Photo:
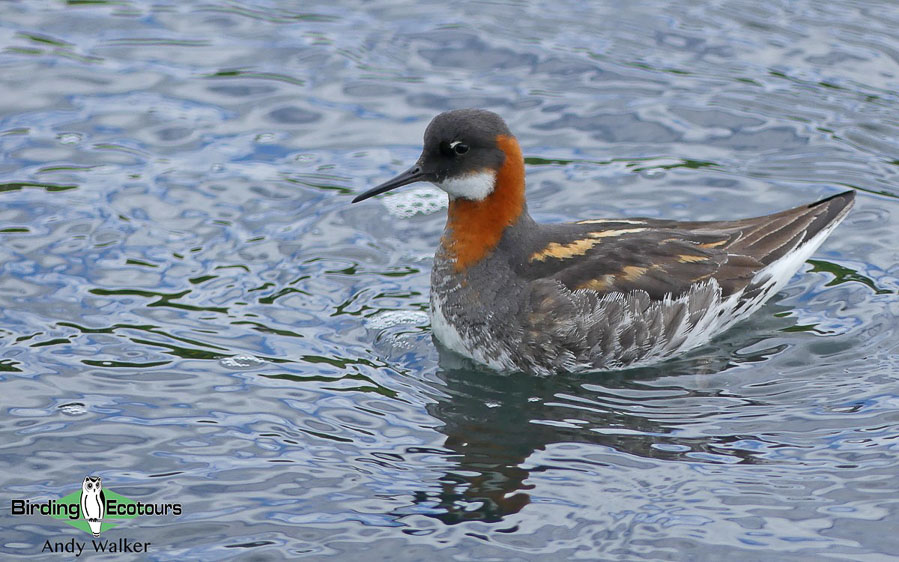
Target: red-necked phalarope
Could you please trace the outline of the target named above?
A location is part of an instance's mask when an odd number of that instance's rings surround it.
[[[436,115],[425,132],[423,153],[412,168],[353,199],[353,203],[416,181],[430,181],[449,195],[448,219],[431,274],[431,318],[433,334],[447,347],[494,369],[548,374],[563,371],[618,369],[657,362],[697,346],[751,314],[783,287],[847,214],[855,199],[852,191],[771,215],[732,221],[686,222],[640,218],[587,220],[562,224],[537,224],[528,214],[525,201],[525,167],[519,144],[499,115],[484,110],[462,109]]]

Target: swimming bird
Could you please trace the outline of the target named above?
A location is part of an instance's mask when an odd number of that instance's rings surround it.
[[[448,217],[431,272],[430,316],[433,334],[448,348],[496,370],[547,374],[593,370],[614,370],[651,364],[695,348],[753,313],[780,290],[845,217],[855,201],[851,190],[816,202],[766,216],[729,221],[689,222],[643,218],[606,218],[559,224],[539,224],[529,216],[525,199],[525,166],[519,144],[499,115],[480,109],[458,109],[438,114],[425,129],[423,152],[413,167],[352,199],[354,203],[420,180],[432,183],[448,194]]]

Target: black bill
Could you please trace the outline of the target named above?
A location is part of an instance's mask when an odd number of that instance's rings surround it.
[[[394,189],[406,185],[420,181],[427,181],[427,175],[420,165],[416,165],[397,176],[355,197],[351,203],[355,203]]]

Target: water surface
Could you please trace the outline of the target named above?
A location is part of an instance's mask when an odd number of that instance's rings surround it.
[[[899,118],[899,9],[891,2],[452,2],[99,2],[5,4],[0,21],[0,465],[2,498],[55,499],[75,491],[86,473],[101,475],[106,486],[137,501],[184,504],[184,516],[136,519],[104,535],[152,542],[151,559],[458,559],[879,560],[898,552],[899,306]],[[859,193],[855,210],[786,289],[757,315],[700,350],[655,368],[544,379],[493,374],[446,352],[432,341],[426,312],[431,255],[443,228],[445,201],[435,189],[421,185],[352,207],[351,197],[414,162],[425,125],[438,111],[470,105],[497,111],[519,138],[527,158],[530,212],[541,221],[634,215],[698,220],[770,213],[852,188]],[[40,558],[43,541],[90,537],[49,519],[12,517],[4,510],[0,549],[4,555]]]

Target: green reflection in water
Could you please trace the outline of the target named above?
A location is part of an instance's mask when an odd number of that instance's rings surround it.
[[[551,159],[536,157],[525,157],[525,163],[529,165],[568,165],[573,163],[599,165],[610,165],[616,163],[625,163],[627,167],[637,172],[656,169],[666,170],[680,168],[698,169],[703,168],[721,169],[716,162],[688,159],[679,159],[675,162],[671,162],[671,158],[648,157],[644,158],[618,158],[606,160],[572,159]]]
[[[68,165],[62,165],[44,166],[37,170],[38,174],[48,173],[69,172],[84,172],[93,170],[102,167],[98,165],[86,165],[82,166],[76,165]]]
[[[323,390],[342,392],[360,392],[373,393],[393,399],[398,398],[398,392],[382,386],[363,374],[359,373],[345,373],[338,378],[318,375],[311,375],[303,376],[291,374],[260,374],[261,377],[277,380],[286,380],[301,383],[317,382],[332,383],[339,381],[350,380],[362,381],[367,385],[347,387],[323,387]],[[303,359],[311,363],[315,362],[333,364],[337,363],[352,364],[367,364],[374,366],[371,362],[363,360],[352,360],[348,359],[336,360],[329,358],[313,356],[304,356]]]
[[[215,270],[224,269],[235,269],[233,268],[242,269],[249,274],[250,270],[246,265],[240,264],[235,264],[233,265],[223,265],[217,266],[216,265]]]
[[[204,275],[206,276],[201,276],[189,279],[190,284],[201,284],[207,281],[218,278],[218,275]]]
[[[159,333],[153,331],[159,328],[154,325],[150,325],[116,324],[112,326],[104,328],[91,328],[83,326],[70,322],[57,322],[56,327],[68,327],[73,328],[85,334],[94,334],[98,333],[107,334],[113,334],[116,330],[125,329],[131,329],[150,332]]]
[[[844,182],[833,182],[833,184],[841,186],[855,190],[876,195],[886,196],[895,199],[899,199],[899,195],[890,192],[885,190],[879,190],[867,188]]]
[[[173,335],[162,330],[157,326],[151,325],[118,324],[102,328],[90,328],[69,322],[58,322],[56,326],[73,328],[85,334],[113,334],[121,330],[132,330],[176,341],[196,347],[188,347],[164,342],[125,335],[132,343],[167,349],[166,353],[187,359],[197,359],[216,360],[233,355],[226,348],[191,338]],[[81,362],[94,366],[117,366],[123,363],[112,361],[96,361],[92,363],[87,360]],[[265,360],[273,362],[286,362],[284,360],[264,358]],[[141,364],[141,366],[154,366],[149,364]]]
[[[59,184],[49,183],[27,182],[8,182],[4,183],[0,183],[0,192],[13,191],[18,191],[27,188],[41,188],[48,192],[56,192],[65,191],[78,188],[78,186],[74,184]]]
[[[277,81],[300,86],[304,85],[305,81],[285,74],[266,72],[257,72],[245,69],[225,69],[212,73],[203,75],[202,77],[216,79],[217,78],[250,78]]]
[[[146,151],[142,151],[135,148],[124,145],[113,143],[98,143],[91,146],[95,150],[101,150],[118,152],[131,155],[143,159],[148,157],[150,155]]]
[[[311,297],[314,296],[310,293],[293,287],[286,287],[273,294],[258,299],[259,304],[273,304],[278,299],[289,294],[296,293]]]
[[[405,309],[386,307],[374,307],[367,305],[362,305],[354,309],[351,308],[361,296],[366,293],[366,289],[353,295],[348,299],[337,305],[334,312],[329,316],[334,317],[343,315],[369,317],[382,312],[403,310]],[[394,291],[392,292],[382,292],[373,296],[372,299],[390,298],[391,299],[411,299],[422,295],[416,291]],[[410,302],[410,306],[415,306],[420,310],[425,310],[428,304]]]
[[[126,260],[126,265],[134,265],[153,268],[158,268],[159,265],[148,262],[143,261],[138,259],[131,258]]]
[[[261,323],[247,320],[237,321],[231,323],[231,325],[251,325],[255,331],[289,337],[303,338],[304,336],[298,333],[288,330],[278,329],[272,328]]]
[[[207,40],[176,39],[164,38],[129,38],[127,39],[113,39],[104,41],[104,45],[109,46],[168,46],[191,47],[201,47],[211,45],[211,41]]]
[[[229,310],[224,307],[205,307],[174,302],[174,300],[185,296],[189,294],[192,290],[188,289],[177,293],[166,293],[142,290],[130,289],[96,289],[89,289],[89,293],[100,296],[115,296],[122,295],[127,296],[158,297],[159,300],[153,302],[147,305],[149,307],[167,307],[185,310],[194,311],[214,312],[226,314]]]
[[[17,368],[16,365],[20,365],[21,363],[13,360],[7,359],[2,359],[0,362],[0,372],[23,372],[22,370]]]
[[[333,435],[308,429],[309,428],[297,427],[298,430],[310,435],[324,439],[335,441],[343,443],[354,443],[354,440],[350,438],[346,438]]]
[[[95,64],[103,61],[103,58],[95,56],[87,56],[76,53],[72,51],[74,44],[47,35],[20,31],[15,34],[15,39],[23,39],[37,45],[37,47],[25,47],[11,46],[6,48],[4,52],[27,55],[40,56],[47,54],[61,58],[66,58],[87,64]]]
[[[66,4],[71,6],[90,5],[99,5],[120,6],[125,7],[129,5],[128,3],[121,0],[66,0]]]
[[[818,324],[814,322],[813,324],[803,325],[798,324],[784,328],[779,331],[784,332],[811,332],[823,335],[830,334],[834,332],[828,331],[822,331],[817,328]]]
[[[356,275],[361,273],[385,277],[390,277],[397,278],[420,273],[420,269],[410,266],[399,266],[382,271],[360,270],[360,264],[354,264],[342,269],[327,270],[323,272],[327,274],[346,275]]]
[[[57,338],[53,339],[35,343],[30,346],[34,348],[39,347],[43,347],[62,344],[68,344],[73,342],[67,338]]]
[[[825,285],[828,286],[833,286],[849,282],[855,282],[860,283],[870,288],[877,294],[886,294],[894,292],[887,289],[879,288],[872,279],[860,274],[857,270],[831,262],[825,260],[811,259],[806,261],[814,266],[811,272],[827,272],[835,277]]]
[[[71,43],[45,35],[41,35],[33,33],[17,32],[16,35],[17,38],[23,38],[33,42],[57,47],[68,48],[75,46]]]
[[[208,11],[206,12],[226,13],[238,15],[272,23],[320,22],[322,23],[338,21],[339,17],[324,14],[308,13],[296,13],[274,10],[270,8],[264,10],[254,9],[248,7],[235,4],[220,6],[210,5],[201,7],[196,10],[199,12]]]
[[[335,175],[317,174],[311,174],[299,175],[295,174],[289,177],[285,176],[283,180],[291,183],[328,191],[335,191],[339,193],[347,195],[354,194],[354,190],[346,187],[337,183],[341,181],[346,182],[350,181],[350,178]]]
[[[82,360],[82,363],[86,365],[95,367],[118,368],[148,368],[166,365],[171,363],[171,361],[159,361],[142,363],[134,362],[128,362],[108,360]]]

